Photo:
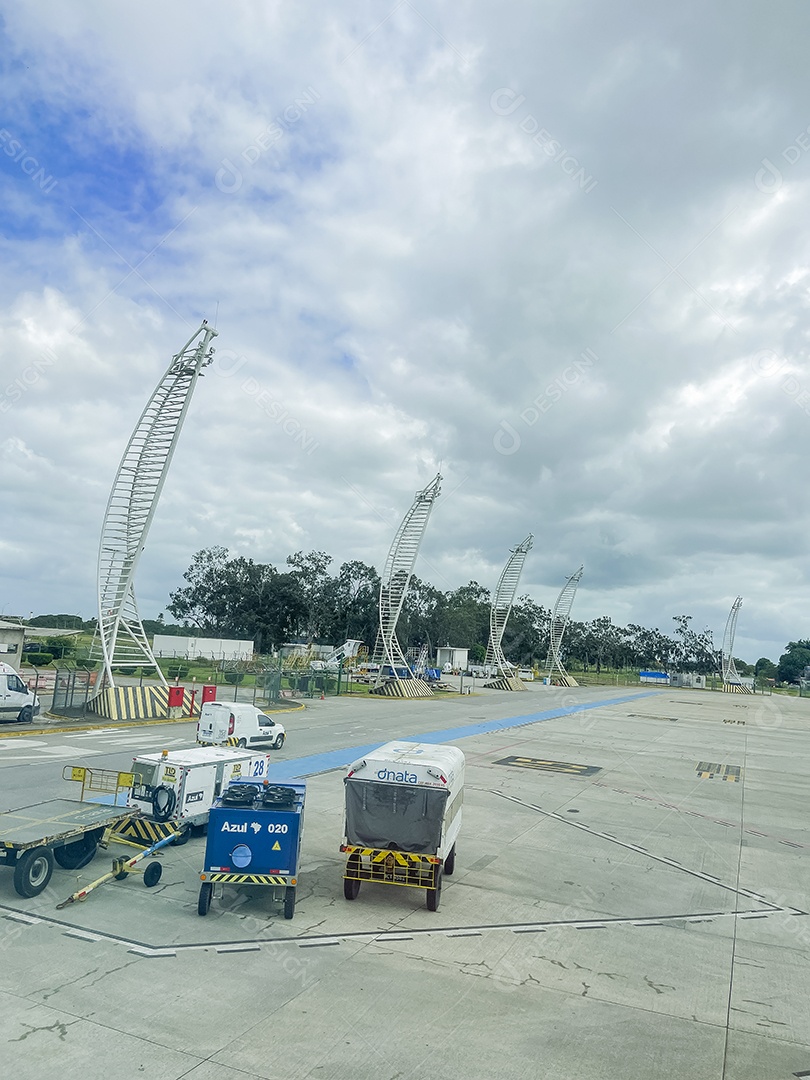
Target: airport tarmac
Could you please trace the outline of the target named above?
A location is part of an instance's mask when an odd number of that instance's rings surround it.
[[[0,1033],[15,1080],[38,1080],[56,1070],[64,1077],[222,1080],[419,1080],[434,1076],[550,1080],[773,1080],[810,1074],[810,899],[806,893],[810,836],[805,809],[810,703],[795,699],[662,689],[651,692],[612,688],[559,690],[535,685],[525,695],[496,692],[429,702],[326,700],[284,720],[291,735],[274,769],[310,776],[296,918],[286,922],[263,890],[229,890],[204,919],[195,913],[204,839],[166,850],[161,884],[149,890],[136,877],[102,887],[85,902],[57,912],[56,903],[109,868],[104,854],[81,872],[56,870],[47,891],[30,901],[16,895],[9,872],[0,869]],[[467,757],[464,819],[454,876],[445,879],[439,912],[429,913],[420,890],[364,884],[354,903],[343,899],[341,841],[342,769],[356,747],[427,733],[460,746]],[[193,741],[189,724],[0,739],[2,807],[72,794],[60,776],[65,763],[124,768],[138,749]]]

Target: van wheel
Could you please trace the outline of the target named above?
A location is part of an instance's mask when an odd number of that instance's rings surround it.
[[[276,750],[281,749],[284,743],[285,739],[285,735],[280,733],[277,737],[273,745]]]
[[[23,723],[31,723],[33,720],[33,707],[29,705],[24,707],[20,712],[18,716],[18,722]]]
[[[246,748],[247,744],[246,739],[244,738],[240,738],[237,743],[238,748]]]

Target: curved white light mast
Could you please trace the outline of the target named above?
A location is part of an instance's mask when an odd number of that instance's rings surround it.
[[[560,657],[560,650],[565,630],[568,624],[571,609],[578,585],[585,567],[581,567],[567,580],[558,597],[553,610],[550,629],[550,645],[546,665],[547,676],[555,678],[560,685],[567,686],[578,686],[576,680],[566,672]]]
[[[750,688],[743,683],[735,665],[733,657],[734,640],[739,612],[743,601],[743,597],[739,596],[734,601],[728,617],[723,637],[721,656],[721,668],[723,684],[723,689],[730,692],[751,693]]]
[[[506,660],[502,647],[502,641],[506,625],[511,611],[526,557],[533,544],[533,535],[529,534],[525,540],[513,548],[498,581],[491,605],[490,616],[490,635],[488,641],[485,664],[496,667],[498,676],[511,676],[513,666]]]
[[[97,683],[96,694],[106,686],[114,687],[112,667],[150,667],[165,686],[166,681],[155,660],[139,615],[133,587],[134,574],[150,527],[194,389],[202,368],[211,363],[215,351],[209,345],[218,332],[204,322],[170,363],[147,404],[130,439],[116,474],[104,517],[98,557],[98,630],[104,667],[103,677]]]
[[[391,666],[394,682],[401,682],[396,669],[408,666],[396,634],[396,627],[407,593],[421,544],[434,503],[440,492],[441,474],[437,473],[433,480],[423,489],[416,493],[413,504],[403,519],[396,533],[388,554],[381,579],[379,599],[379,623],[378,656],[380,667],[375,683],[375,690],[386,682],[388,677],[384,675],[385,664]]]

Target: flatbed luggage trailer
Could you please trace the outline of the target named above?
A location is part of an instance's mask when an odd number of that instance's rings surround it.
[[[225,885],[256,886],[272,889],[271,900],[283,902],[284,918],[292,920],[295,907],[306,785],[301,782],[286,782],[276,785],[234,781],[210,809],[204,868],[200,875],[201,885],[198,901],[198,915],[206,916],[216,892],[220,898]]]
[[[438,911],[443,877],[454,873],[457,838],[461,828],[464,770],[464,755],[460,749],[451,746],[391,741],[351,765],[345,780],[344,840],[340,850],[348,856],[344,876],[344,895],[347,900],[357,899],[363,881],[414,887],[425,890],[427,910]]]
[[[49,883],[55,863],[69,871],[86,866],[94,857],[98,846],[108,833],[133,816],[132,808],[84,803],[71,800],[51,800],[40,804],[0,813],[0,863],[14,870],[14,889],[21,897],[32,898],[41,893]]]

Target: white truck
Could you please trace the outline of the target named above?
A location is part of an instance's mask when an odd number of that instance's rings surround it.
[[[40,710],[40,702],[36,695],[32,693],[12,666],[4,662],[0,662],[0,722],[11,722],[30,723]]]
[[[273,749],[281,749],[287,735],[284,726],[251,704],[235,702],[208,702],[202,706],[197,727],[197,742],[207,746],[220,745],[246,747],[270,744]]]
[[[133,759],[134,784],[129,797],[129,805],[140,809],[142,818],[153,822],[192,826],[206,825],[212,804],[233,780],[253,780],[261,785],[267,774],[270,756],[221,747],[193,747],[183,749],[140,755]]]
[[[369,881],[415,887],[426,890],[427,910],[438,911],[443,875],[454,873],[457,839],[461,828],[465,755],[455,746],[395,741],[380,747],[352,764],[344,781],[345,794],[344,835],[341,850],[348,856],[344,876],[344,897],[349,900],[356,899],[362,882]]]

